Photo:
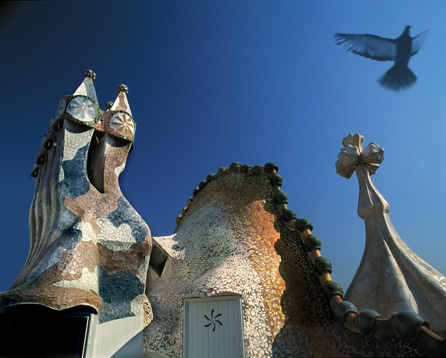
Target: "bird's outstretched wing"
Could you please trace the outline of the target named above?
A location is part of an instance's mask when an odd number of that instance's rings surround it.
[[[412,56],[418,53],[425,41],[428,30],[423,32],[412,38],[412,47],[411,56]]]
[[[344,44],[347,51],[351,51],[356,54],[369,58],[380,61],[394,60],[396,52],[396,44],[394,39],[390,39],[368,34],[349,34],[338,33],[334,34],[337,45]]]

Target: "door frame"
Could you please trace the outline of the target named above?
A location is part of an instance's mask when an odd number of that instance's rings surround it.
[[[216,295],[209,297],[184,297],[183,300],[183,358],[192,358],[187,356],[187,343],[189,338],[188,334],[188,330],[186,328],[186,323],[189,319],[189,304],[192,303],[219,301],[225,300],[230,301],[235,300],[238,304],[236,305],[237,315],[240,319],[241,337],[242,357],[245,357],[245,350],[243,318],[243,313],[241,301],[241,295],[237,294],[228,294],[227,293],[220,295]]]

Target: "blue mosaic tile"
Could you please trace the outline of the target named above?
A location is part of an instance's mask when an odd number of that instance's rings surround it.
[[[121,224],[127,224],[131,227],[132,235],[135,238],[136,242],[143,242],[148,234],[148,230],[142,218],[138,215],[132,215],[132,212],[135,212],[133,208],[123,196],[118,201],[118,209],[110,214],[108,215],[108,219],[112,222],[114,226],[118,228]]]

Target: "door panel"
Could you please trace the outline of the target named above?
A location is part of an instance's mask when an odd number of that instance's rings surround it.
[[[244,358],[243,333],[240,296],[221,296],[219,297],[184,299],[184,339],[183,346],[184,358]]]

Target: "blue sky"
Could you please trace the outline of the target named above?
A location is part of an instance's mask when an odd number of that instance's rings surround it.
[[[397,231],[409,247],[439,271],[446,275],[444,219],[446,195],[445,187],[446,43],[445,3],[440,1],[419,2],[409,1],[190,1],[30,2],[17,3],[0,24],[0,72],[3,83],[0,99],[4,132],[0,197],[1,209],[0,291],[8,290],[22,268],[29,249],[28,215],[33,193],[33,180],[30,176],[36,151],[62,96],[72,94],[81,82],[84,69],[92,69],[98,74],[95,84],[100,106],[116,98],[116,86],[124,82],[129,88],[128,98],[137,126],[135,146],[120,181],[123,192],[150,227],[154,236],[170,235],[175,227],[175,221],[195,187],[211,173],[235,161],[252,165],[275,161],[284,180],[283,190],[289,195],[289,208],[314,222],[314,233],[322,240],[322,254],[333,262],[333,276],[346,290],[360,262],[365,242],[364,223],[357,215],[358,185],[354,175],[349,181],[336,174],[335,165],[342,140],[350,131],[365,136],[365,144],[373,141],[385,149],[385,159],[372,181],[391,206],[390,216]],[[406,25],[412,25],[411,36],[430,29],[423,49],[411,59],[410,67],[419,78],[415,86],[405,92],[393,93],[379,86],[376,80],[391,66],[391,62],[377,62],[348,53],[334,42],[333,33],[369,33],[391,38],[398,37]]]

